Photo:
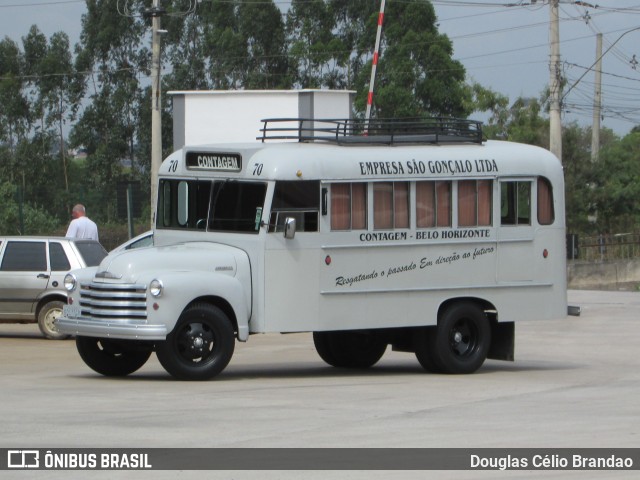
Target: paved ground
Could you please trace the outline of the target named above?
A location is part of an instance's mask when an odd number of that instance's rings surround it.
[[[95,374],[80,360],[73,341],[54,341],[42,339],[36,325],[0,325],[0,448],[121,447],[327,447],[640,447],[640,292],[569,291],[570,304],[582,306],[582,315],[558,321],[525,322],[516,326],[516,362],[487,361],[476,375],[446,376],[423,373],[414,355],[389,351],[377,366],[365,372],[343,371],[324,365],[315,352],[310,334],[253,336],[247,344],[238,344],[230,365],[216,380],[200,383],[175,381],[166,374],[154,356],[140,371],[124,379],[109,379]],[[367,472],[270,472],[258,475],[250,472],[204,472],[206,478],[468,478],[494,478],[496,472]],[[91,472],[91,478],[201,478],[203,472]],[[509,472],[508,478],[586,478],[585,472]],[[2,478],[72,478],[69,472],[1,472]],[[596,478],[633,478],[628,472],[600,472]]]

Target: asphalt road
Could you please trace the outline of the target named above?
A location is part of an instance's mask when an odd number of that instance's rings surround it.
[[[535,448],[640,447],[640,292],[569,291],[569,304],[582,306],[582,315],[557,321],[531,321],[516,324],[516,362],[488,361],[475,375],[449,376],[424,373],[413,354],[388,351],[375,367],[366,371],[345,371],[326,366],[316,354],[310,334],[252,336],[246,344],[239,344],[228,368],[211,382],[180,382],[167,375],[154,356],[139,372],[118,380],[95,375],[79,358],[73,340],[53,341],[42,338],[36,325],[0,325],[0,448],[219,447],[406,447]],[[73,472],[38,472],[0,472],[1,478],[225,478],[494,478],[497,472],[211,472]],[[599,472],[597,476],[578,472],[537,472],[509,472],[508,478],[635,478],[630,472]]]

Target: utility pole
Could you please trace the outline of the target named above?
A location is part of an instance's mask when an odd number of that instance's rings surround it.
[[[151,138],[151,170],[150,174],[151,200],[151,226],[153,229],[158,196],[158,174],[162,161],[162,152],[161,97],[161,76],[160,53],[160,18],[166,11],[160,7],[160,0],[153,0],[153,4],[152,8],[146,10],[145,15],[152,17],[152,62],[151,69],[152,91]]]
[[[602,97],[601,85],[602,81],[602,33],[598,33],[596,39],[596,52],[595,81],[592,133],[591,156],[591,160],[595,163],[598,159],[600,144],[600,121]]]
[[[550,150],[562,163],[562,131],[560,106],[561,92],[560,46],[559,29],[559,19],[558,8],[559,0],[550,0],[550,106]]]

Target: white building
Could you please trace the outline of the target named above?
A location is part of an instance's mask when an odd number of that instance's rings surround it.
[[[216,143],[254,142],[260,135],[261,120],[268,118],[331,118],[336,119],[351,118],[354,91],[306,90],[242,90],[208,91],[171,91],[167,93],[173,97],[173,150],[178,149],[185,145]]]

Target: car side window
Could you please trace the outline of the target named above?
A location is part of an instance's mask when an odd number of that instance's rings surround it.
[[[49,253],[51,268],[52,271],[68,271],[71,269],[71,265],[61,244],[57,242],[49,242]]]
[[[31,242],[9,241],[6,246],[4,255],[0,269],[2,271],[47,271],[46,246],[46,242]]]

